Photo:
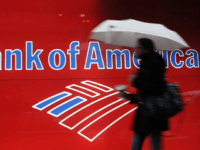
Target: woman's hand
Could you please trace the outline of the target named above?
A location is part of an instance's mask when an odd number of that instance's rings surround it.
[[[119,97],[125,99],[130,99],[130,94],[129,94],[124,91],[119,91]]]

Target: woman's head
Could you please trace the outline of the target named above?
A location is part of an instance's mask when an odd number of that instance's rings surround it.
[[[154,45],[153,41],[147,38],[140,38],[139,40],[138,38],[138,43],[136,49],[136,55],[134,55],[138,58],[140,58],[141,55],[145,53],[149,53],[153,52],[155,48]]]

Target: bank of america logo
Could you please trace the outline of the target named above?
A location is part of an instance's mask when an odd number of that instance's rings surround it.
[[[79,127],[81,128],[77,133],[91,142],[94,140],[110,127],[118,121],[136,109],[137,107],[133,108],[126,104],[130,103],[121,99],[117,99],[118,92],[114,91],[114,89],[106,85],[96,82],[88,80],[83,81],[78,84],[73,84],[66,86],[67,91],[64,91],[49,97],[32,106],[32,107],[41,111],[45,111],[48,107],[53,105],[54,107],[47,111],[47,113],[55,117],[64,116],[66,117],[60,121],[59,124],[71,130],[75,129],[75,128]]]

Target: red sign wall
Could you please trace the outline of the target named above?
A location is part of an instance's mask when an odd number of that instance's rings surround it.
[[[200,148],[199,141],[200,128],[199,97],[200,92],[199,49],[200,29],[198,1],[160,1],[156,0],[152,1],[141,1],[88,0],[84,1],[40,0],[29,1],[19,0],[0,1],[0,80],[1,90],[0,99],[1,113],[0,117],[1,121],[0,130],[0,149],[7,150],[36,150],[58,150],[67,149],[71,150],[80,149],[102,149],[106,150],[115,149],[121,150],[130,148],[133,132],[131,128],[137,105],[130,105],[128,101],[119,99],[114,88],[116,84],[124,84],[128,85],[127,91],[133,93],[137,90],[132,88],[126,79],[133,71],[137,71],[140,61],[134,57],[134,49],[123,47],[107,45],[100,42],[88,39],[90,31],[100,23],[106,19],[126,19],[130,18],[142,21],[160,23],[165,25],[169,28],[178,32],[187,42],[191,48],[176,50],[172,52],[166,51],[157,51],[162,55],[166,62],[166,80],[169,82],[179,82],[184,103],[190,103],[184,106],[184,111],[170,119],[170,130],[163,133],[163,149],[180,149],[184,150],[192,149],[197,150]],[[149,149],[149,143],[147,139],[144,144],[144,148]]]

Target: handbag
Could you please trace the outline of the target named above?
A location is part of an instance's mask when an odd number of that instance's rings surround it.
[[[183,103],[182,103],[179,91],[178,85],[175,83],[170,83],[172,84],[167,84],[164,93],[158,96],[141,96],[138,103],[142,107],[142,111],[143,115],[159,119],[160,118],[166,117],[167,118],[175,116],[177,113],[183,110]]]

